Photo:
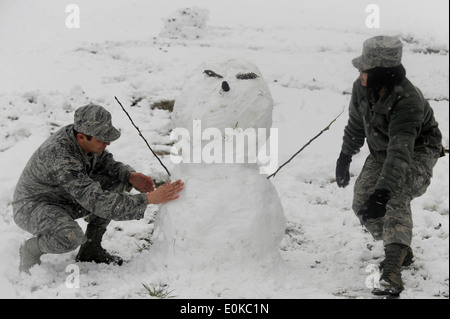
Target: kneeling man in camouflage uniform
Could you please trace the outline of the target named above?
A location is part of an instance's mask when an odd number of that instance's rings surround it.
[[[349,167],[353,155],[357,154],[366,140],[370,153],[354,186],[353,209],[363,225],[367,228],[376,240],[382,240],[385,248],[385,258],[380,265],[382,272],[380,280],[381,288],[373,290],[373,294],[386,294],[397,295],[404,289],[401,274],[401,267],[413,263],[413,253],[410,247],[413,226],[410,202],[415,198],[424,194],[430,183],[434,167],[439,157],[443,155],[442,136],[431,107],[420,91],[406,77],[406,71],[401,63],[402,51],[402,43],[395,37],[378,36],[369,39],[364,42],[362,55],[351,62],[360,72],[360,77],[354,82],[349,110],[349,119],[344,131],[343,143],[336,167],[336,179],[339,187],[347,186],[350,178]]]
[[[57,254],[69,252],[81,246],[76,257],[76,261],[93,261],[99,263],[112,263],[121,265],[123,261],[120,257],[111,255],[101,247],[102,237],[110,221],[135,220],[143,218],[147,205],[164,203],[176,199],[184,184],[179,180],[173,183],[170,181],[156,189],[153,180],[144,174],[136,172],[133,168],[114,160],[112,154],[105,150],[110,143],[120,137],[120,132],[112,125],[111,114],[101,106],[90,104],[77,109],[74,116],[74,124],[67,125],[50,137],[35,151],[23,171],[15,190],[13,202],[14,219],[17,225],[34,236],[20,246],[20,270],[28,273],[31,267],[40,263],[40,258],[44,253]],[[88,223],[85,234],[75,220],[86,216]],[[141,194],[132,194],[123,192],[135,187]]]

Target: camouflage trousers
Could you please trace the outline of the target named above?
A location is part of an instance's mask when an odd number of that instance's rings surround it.
[[[110,220],[99,217],[91,213],[76,203],[70,205],[46,202],[39,202],[37,203],[31,203],[23,207],[14,214],[14,219],[17,225],[21,228],[37,237],[39,247],[43,253],[61,254],[72,251],[87,241],[83,231],[75,219],[84,218],[87,222],[102,228],[106,228]],[[125,184],[116,179],[103,175],[90,176],[94,180],[99,182],[104,190],[119,193],[124,192],[128,185]]]
[[[382,169],[383,163],[376,162],[371,154],[367,158],[360,174],[355,183],[352,209],[360,220],[362,225],[370,232],[375,240],[383,240],[384,245],[395,243],[411,246],[413,224],[411,208],[410,202],[415,198],[419,197],[425,193],[431,181],[434,167],[439,157],[439,153],[433,149],[428,148],[423,152],[416,152],[413,156],[412,162],[404,180],[400,181],[386,206],[386,214],[383,218],[369,219],[364,223],[361,217],[358,213],[362,206],[368,198],[374,191]]]

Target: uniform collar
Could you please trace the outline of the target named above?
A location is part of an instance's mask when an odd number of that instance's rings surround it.
[[[66,132],[68,135],[70,140],[73,145],[75,150],[79,153],[85,162],[90,162],[90,160],[93,156],[93,154],[88,154],[86,153],[78,142],[76,138],[73,133],[73,124],[66,126],[67,129]]]

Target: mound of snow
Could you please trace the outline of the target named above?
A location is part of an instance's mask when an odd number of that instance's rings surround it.
[[[185,8],[174,11],[169,17],[164,20],[164,25],[163,29],[160,34],[161,37],[169,38],[174,39],[187,39],[192,40],[197,39],[202,37],[206,31],[206,22],[208,19],[208,10],[199,8]]]

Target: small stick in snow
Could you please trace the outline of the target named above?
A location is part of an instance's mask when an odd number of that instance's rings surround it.
[[[165,166],[157,155],[150,146],[146,139],[145,138],[142,134],[139,128],[136,126],[128,112],[125,109],[119,100],[115,96],[116,101],[118,102],[122,109],[128,117],[130,120],[132,124],[137,130],[139,134],[145,142],[147,146],[151,151],[156,158],[157,158],[159,162],[164,168],[169,176],[171,176],[171,175],[166,166]]]
[[[275,176],[278,172],[296,156],[313,141],[321,135],[324,131],[328,130],[333,123],[337,120],[344,111],[345,107],[344,107],[339,115],[338,115],[329,123],[327,127],[326,127],[321,131],[307,143],[298,151],[287,161],[278,168],[274,173],[267,177],[267,179],[271,179],[270,178]]]

